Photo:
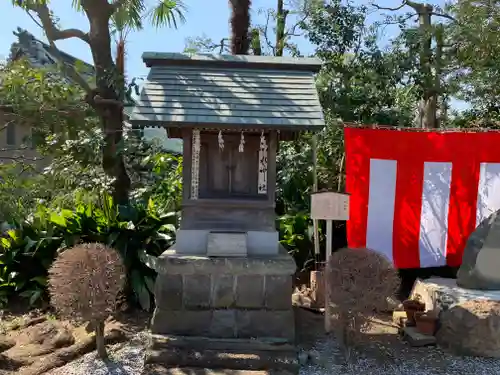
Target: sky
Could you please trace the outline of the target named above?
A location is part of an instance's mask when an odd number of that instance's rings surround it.
[[[127,69],[129,77],[143,76],[148,72],[142,61],[141,56],[143,52],[182,52],[185,46],[185,38],[205,35],[218,41],[229,35],[229,9],[227,0],[184,0],[187,7],[186,17],[187,21],[177,29],[162,28],[157,30],[149,26],[140,32],[130,33],[127,39],[127,52],[128,56]],[[39,39],[46,40],[41,29],[21,9],[12,7],[9,0],[2,0],[0,31],[0,57],[4,58],[8,56],[11,44],[16,39],[12,32],[19,27],[27,30]],[[77,13],[71,6],[72,0],[51,0],[51,8],[60,19],[60,26],[65,27],[75,27],[84,30],[88,30],[88,23],[85,15]],[[63,51],[88,62],[92,61],[89,48],[85,43],[78,40],[57,41],[57,46]],[[258,14],[258,10],[275,6],[275,0],[252,0],[252,6],[253,10],[252,21],[256,22],[263,20],[263,16]],[[307,52],[312,52],[312,48],[301,42],[301,47],[309,47]],[[147,0],[150,4],[154,4],[153,0]]]
[[[127,40],[127,71],[129,78],[147,75],[147,69],[140,58],[144,51],[157,52],[182,52],[186,44],[186,38],[205,35],[217,41],[229,35],[229,9],[227,0],[184,0],[188,8],[186,14],[187,22],[177,29],[162,28],[157,30],[150,26],[139,32],[131,33]],[[40,40],[45,40],[42,30],[21,9],[13,7],[9,0],[2,0],[1,13],[2,23],[0,23],[0,58],[4,59],[8,56],[11,44],[16,40],[12,32],[19,27],[27,30]],[[77,13],[71,6],[72,0],[51,0],[51,8],[59,19],[61,27],[70,27],[88,30],[88,23],[85,15]],[[61,50],[88,62],[92,61],[89,48],[85,43],[77,39],[63,40],[56,43]],[[276,0],[252,0],[252,23],[265,23],[265,17],[259,10],[275,7]],[[305,55],[313,52],[314,48],[301,37],[295,40],[299,45],[301,52]],[[381,0],[380,5],[393,5],[391,0]],[[382,15],[372,16],[370,20],[382,19]],[[386,30],[386,37],[391,38],[391,30]],[[355,0],[359,5],[368,1]],[[150,4],[154,4],[154,0],[146,0]]]
[[[128,77],[146,77],[148,70],[143,63],[141,58],[142,52],[182,52],[186,45],[186,39],[199,36],[206,36],[218,41],[230,35],[229,26],[229,13],[228,0],[183,0],[187,8],[186,15],[187,23],[179,25],[178,29],[166,28],[156,29],[146,24],[146,28],[139,32],[130,33],[127,39],[127,49],[126,72]],[[12,33],[19,27],[27,30],[41,40],[46,40],[42,31],[24,11],[19,8],[12,6],[10,0],[1,0],[0,12],[2,20],[0,24],[0,61],[8,57],[11,45],[17,39]],[[77,28],[88,31],[88,22],[85,15],[77,12],[72,7],[72,0],[50,0],[51,8],[59,19],[59,25],[63,28]],[[92,62],[89,46],[76,38],[56,42],[59,49],[87,62]],[[252,13],[251,18],[253,24],[265,24],[265,15],[262,11],[269,8],[275,8],[277,0],[252,0]],[[300,36],[294,40],[303,55],[313,54],[315,48]],[[398,34],[398,28],[394,26],[385,27],[381,41],[384,43]],[[385,17],[383,12],[371,12],[367,22],[382,21]],[[377,0],[378,5],[388,7],[393,7],[400,3],[395,0]],[[368,5],[370,0],[352,0],[352,3],[359,5],[363,4]],[[456,108],[466,105],[453,100],[452,106]],[[434,4],[443,5],[445,0],[435,0]],[[152,6],[155,0],[144,0]]]

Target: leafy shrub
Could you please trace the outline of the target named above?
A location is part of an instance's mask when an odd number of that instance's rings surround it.
[[[337,333],[342,342],[347,353],[350,344],[357,343],[361,333],[370,326],[370,317],[374,311],[383,309],[387,307],[387,297],[393,297],[399,285],[399,280],[397,272],[385,256],[369,249],[341,249],[332,255],[326,269],[326,287],[333,314],[337,321]]]
[[[178,219],[175,212],[164,212],[150,199],[147,205],[137,205],[124,207],[113,205],[112,199],[106,195],[102,195],[96,204],[92,202],[79,202],[73,210],[62,209],[56,210],[40,205],[35,213],[22,223],[5,224],[2,232],[0,252],[0,303],[6,303],[10,297],[17,295],[29,299],[31,304],[46,296],[46,284],[47,272],[59,252],[81,243],[102,243],[114,248],[121,254],[127,271],[127,281],[126,292],[132,302],[137,303],[145,310],[151,310],[155,272],[141,261],[140,253],[144,250],[147,254],[158,256],[173,243],[175,230]]]
[[[299,270],[302,270],[312,265],[314,261],[313,227],[313,224],[308,213],[298,213],[294,215],[284,215],[278,218],[278,222],[280,238],[280,243],[288,250],[289,254],[293,256]]]
[[[104,343],[104,326],[106,318],[114,312],[118,295],[125,283],[125,269],[120,256],[117,251],[101,244],[82,244],[66,250],[57,257],[49,271],[49,287],[51,303],[62,315],[92,322],[96,333],[97,352],[102,359],[107,357],[106,349]]]

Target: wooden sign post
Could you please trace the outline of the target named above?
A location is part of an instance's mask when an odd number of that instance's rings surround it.
[[[326,263],[327,265],[333,252],[332,250],[333,234],[333,220],[340,220],[347,221],[349,218],[349,195],[335,192],[324,191],[311,194],[311,219],[316,220],[326,220]],[[325,293],[325,329],[327,333],[331,331],[331,326],[329,294],[326,274],[323,278],[325,281],[324,289]]]

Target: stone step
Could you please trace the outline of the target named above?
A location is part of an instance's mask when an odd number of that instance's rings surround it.
[[[292,375],[294,374],[286,371],[272,370],[263,370],[259,371],[251,370],[242,370],[220,369],[194,368],[169,367],[158,364],[147,364],[142,374],[143,375],[187,375],[185,374],[194,375]]]
[[[266,370],[270,369],[285,370],[294,373],[298,373],[299,364],[297,356],[295,352],[285,351],[253,351],[232,350],[228,349],[224,350],[218,350],[206,349],[200,350],[185,348],[164,348],[160,350],[148,350],[146,358],[146,363],[158,363],[169,366],[220,369],[245,370]]]
[[[224,350],[228,349],[249,352],[254,350],[259,351],[286,351],[295,352],[296,348],[285,339],[276,338],[242,339],[226,338],[212,338],[197,336],[153,335],[151,336],[151,349],[160,350],[166,347],[173,348],[184,348],[200,350],[210,349],[213,350]]]

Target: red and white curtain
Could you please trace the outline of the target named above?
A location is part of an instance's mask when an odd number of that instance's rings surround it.
[[[350,196],[350,218],[348,224],[348,243],[350,247],[366,247],[385,254],[397,268],[418,268],[460,265],[464,248],[468,237],[481,221],[500,208],[500,132],[438,132],[407,130],[346,127],[344,132],[346,159],[346,189]]]

